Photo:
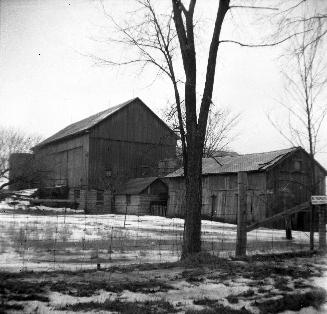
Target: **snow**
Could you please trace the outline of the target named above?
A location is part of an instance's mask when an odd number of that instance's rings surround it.
[[[119,215],[113,214],[87,215],[76,210],[60,208],[51,208],[43,206],[29,207],[26,201],[21,201],[17,204],[12,204],[10,198],[4,202],[0,202],[0,227],[2,231],[0,235],[0,269],[14,271],[18,269],[31,270],[50,270],[65,269],[69,270],[95,268],[98,263],[103,267],[135,263],[176,261],[180,258],[184,219],[153,216]],[[308,248],[309,242],[309,237],[307,233],[293,230],[293,240],[286,240],[284,230],[274,230],[261,228],[248,233],[247,254],[266,253],[272,253],[301,250]],[[202,225],[202,236],[203,248],[213,254],[228,258],[234,255],[236,236],[236,225],[226,223],[203,220]],[[22,195],[30,195],[34,190],[21,192]]]
[[[111,271],[103,271],[79,273],[47,273],[43,278],[34,273],[36,283],[52,281],[82,283],[93,282],[94,284],[105,281],[114,285],[124,283],[127,287],[135,282],[140,283],[139,288],[145,283],[145,289],[136,292],[126,289],[120,292],[111,292],[97,289],[91,296],[81,297],[50,291],[47,295],[50,300],[49,304],[35,301],[28,301],[24,311],[30,313],[34,312],[43,313],[60,313],[57,308],[72,304],[94,302],[102,303],[108,300],[126,302],[167,301],[181,313],[185,313],[186,310],[200,310],[205,309],[206,305],[195,305],[194,302],[198,300],[211,300],[219,304],[236,309],[240,309],[244,307],[254,314],[259,314],[259,309],[254,306],[253,301],[278,300],[285,292],[275,288],[278,275],[274,274],[263,279],[250,279],[243,277],[243,273],[229,274],[227,280],[220,280],[222,269],[210,268],[185,268],[180,266],[171,268],[156,268],[148,270],[131,269],[129,272],[118,269]],[[314,257],[302,257],[281,260],[277,266],[286,269],[297,264],[312,268],[312,277],[306,278],[300,278],[280,275],[279,278],[286,278],[290,283],[291,293],[302,293],[310,290],[310,285],[322,287],[326,286],[327,273],[325,257],[318,256]],[[298,312],[290,311],[284,311],[279,314],[321,314],[326,313],[327,306],[323,305],[321,309],[317,310],[312,307],[305,308]],[[153,280],[168,284],[168,290],[160,288],[158,283],[158,290],[152,289],[150,294],[147,288],[147,283]],[[189,273],[199,277],[201,281],[187,281],[185,275]],[[294,289],[295,280],[309,286],[302,289]],[[239,295],[249,290],[253,290],[253,297],[244,297]],[[326,267],[321,277],[314,274],[319,267]],[[238,303],[232,303],[228,301],[229,296],[236,296]],[[258,293],[259,287],[269,293],[275,292],[276,296],[265,293]],[[250,263],[242,262],[241,266],[248,267]],[[30,274],[25,280],[31,280]]]
[[[299,311],[285,311],[278,313],[281,314],[323,314],[327,313],[327,305],[326,305],[319,309],[315,309],[314,307],[307,307],[303,308]]]

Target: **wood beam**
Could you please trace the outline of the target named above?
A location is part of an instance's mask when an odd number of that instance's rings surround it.
[[[308,210],[311,206],[310,202],[305,202],[300,204],[281,212],[274,215],[263,220],[259,222],[257,222],[251,225],[246,228],[247,232],[249,232],[262,226],[272,222],[286,217],[299,212]]]

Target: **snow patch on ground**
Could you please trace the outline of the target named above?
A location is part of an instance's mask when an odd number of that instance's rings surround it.
[[[179,218],[170,218],[154,216],[117,215],[113,214],[89,215],[70,209],[58,208],[51,208],[43,206],[29,207],[23,201],[15,205],[10,204],[10,198],[6,202],[0,202],[0,227],[2,231],[0,235],[0,269],[14,271],[18,269],[39,271],[40,270],[60,269],[75,270],[90,268],[95,268],[98,263],[103,267],[125,264],[175,261],[180,258],[184,224],[184,220]],[[261,228],[248,233],[247,250],[248,255],[260,253],[276,253],[309,249],[309,238],[307,232],[293,231],[294,240],[286,240],[284,231]],[[205,250],[220,257],[228,258],[234,255],[236,236],[236,225],[226,223],[203,220],[202,225],[202,245]],[[24,191],[22,195],[27,195],[33,191]],[[18,206],[25,210],[16,212]]]

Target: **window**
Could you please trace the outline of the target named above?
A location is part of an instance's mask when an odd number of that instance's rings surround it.
[[[131,195],[128,195],[127,193],[126,198],[126,203],[128,206],[131,202]]]
[[[96,198],[96,204],[103,204],[104,198],[104,192],[102,191],[97,191]]]
[[[75,191],[74,189],[74,199],[79,199],[80,197],[80,190],[76,189]]]
[[[302,161],[298,160],[295,160],[294,163],[294,170],[296,171],[300,171],[302,168]]]

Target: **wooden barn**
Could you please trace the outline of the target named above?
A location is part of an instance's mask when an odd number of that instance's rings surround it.
[[[115,212],[123,214],[134,214],[138,215],[145,214],[160,215],[165,216],[166,213],[168,193],[168,188],[166,184],[160,179],[156,177],[147,177],[145,178],[139,178],[131,179],[125,184],[123,189],[117,192],[114,199],[115,205]]]
[[[289,149],[260,153],[210,158],[203,158],[202,197],[202,213],[203,217],[236,224],[236,216],[238,204],[237,173],[244,170],[248,174],[247,211],[248,223],[261,221],[265,218],[298,204],[302,203],[310,199],[309,177],[310,157],[302,147],[294,147]],[[185,211],[185,188],[182,167],[166,177],[169,187],[168,216],[183,216]],[[319,163],[315,161],[316,182],[317,194],[326,194],[326,171]],[[292,219],[293,228],[305,229],[309,220],[306,213],[298,213]],[[271,227],[282,227],[283,223],[278,222]]]
[[[158,162],[163,159],[175,157],[177,136],[171,129],[138,98],[135,98],[70,125],[43,141],[33,149],[35,160],[42,166],[43,178],[42,186],[54,186],[63,185],[68,186],[70,193],[70,198],[79,202],[81,207],[88,211],[99,210],[112,211],[111,206],[110,196],[123,189],[127,181],[132,178],[145,177],[153,177],[158,175]]]

